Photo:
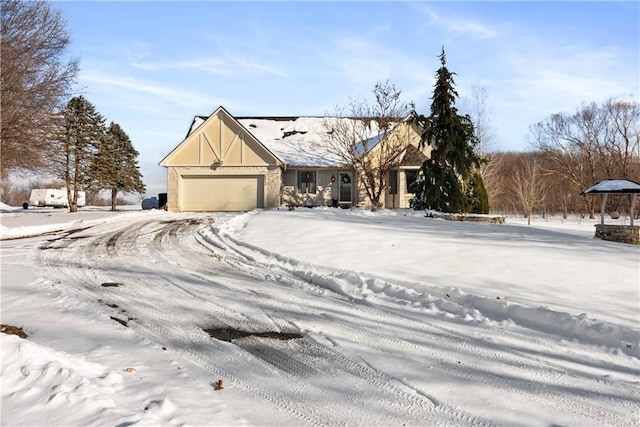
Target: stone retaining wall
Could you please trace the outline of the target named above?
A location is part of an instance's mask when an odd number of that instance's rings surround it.
[[[452,221],[458,221],[479,222],[484,223],[505,224],[505,216],[488,215],[466,214],[450,214],[446,213],[438,214],[429,213],[426,215],[435,218],[441,218]]]
[[[595,237],[604,240],[634,244],[640,244],[640,226],[615,225],[595,224],[596,230]]]

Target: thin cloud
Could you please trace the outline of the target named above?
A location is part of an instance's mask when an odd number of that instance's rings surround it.
[[[336,48],[331,50],[331,61],[342,71],[341,75],[350,80],[363,86],[369,86],[372,90],[374,82],[389,79],[401,90],[400,81],[408,81],[420,84],[430,83],[435,69],[428,68],[421,58],[409,53],[405,53],[382,42],[377,42],[358,36],[351,35],[334,39],[333,44]]]
[[[231,75],[240,73],[243,70],[256,71],[260,73],[282,77],[288,77],[286,73],[274,67],[253,61],[246,61],[240,58],[225,57],[227,58],[208,58],[191,60],[153,62],[135,62],[131,64],[132,67],[149,71],[174,70],[196,70],[218,75]]]
[[[151,49],[148,43],[143,41],[135,40],[126,44],[121,44],[121,49],[120,51],[123,56],[131,58],[143,58],[147,57],[151,55]]]
[[[463,35],[468,35],[474,38],[481,39],[489,39],[494,38],[498,35],[496,31],[483,23],[469,19],[457,18],[450,18],[435,11],[433,8],[423,4],[415,5],[429,19],[429,23],[443,29],[447,32]]]
[[[549,105],[548,99],[558,100],[556,105],[566,106],[570,102],[574,108],[581,103],[594,101],[599,102],[609,97],[619,95],[629,91],[629,83],[634,81],[638,77],[633,74],[632,69],[624,66],[627,61],[625,53],[617,48],[609,47],[598,50],[589,50],[576,46],[572,46],[554,51],[536,52],[530,51],[525,55],[518,54],[512,57],[516,78],[505,82],[519,97],[531,99],[546,99],[545,105]],[[634,89],[638,90],[637,82]]]
[[[579,46],[554,47],[547,44],[528,43],[526,50],[521,43],[510,55],[505,51],[505,60],[501,63],[501,67],[509,77],[487,82],[494,108],[494,117],[497,128],[498,140],[507,147],[520,146],[526,141],[529,127],[553,114],[561,112],[572,113],[585,102],[602,102],[611,97],[626,95],[632,90],[638,95],[637,66],[632,65],[633,57],[618,47],[607,47],[600,49],[591,49]],[[513,121],[513,117],[518,117],[518,121]]]
[[[185,69],[203,71],[214,74],[224,75],[228,75],[232,74],[232,70],[228,68],[223,67],[224,61],[217,59],[210,58],[208,59],[191,60],[181,61],[147,62],[136,62],[131,64],[132,67],[149,71],[168,70],[187,70]]]
[[[156,102],[164,102],[183,107],[191,108],[200,106],[210,108],[211,105],[220,105],[224,104],[229,105],[230,103],[225,100],[221,100],[205,95],[200,92],[195,92],[179,87],[171,87],[164,83],[157,82],[116,75],[112,75],[100,72],[89,71],[81,73],[81,80],[105,86],[115,91],[123,89],[133,94],[143,94],[150,98]]]
[[[238,64],[243,68],[251,70],[256,70],[264,73],[273,75],[281,77],[288,77],[288,74],[275,68],[256,63],[246,62],[242,62]]]

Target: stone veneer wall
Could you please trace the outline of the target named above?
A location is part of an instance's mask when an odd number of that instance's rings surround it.
[[[451,221],[457,221],[478,222],[482,223],[503,224],[505,223],[505,216],[493,215],[467,214],[455,214],[443,213],[441,214],[427,213],[427,217],[442,218]]]
[[[595,237],[604,240],[619,242],[623,243],[640,244],[640,238],[639,234],[640,230],[640,226],[613,225],[599,224],[595,224],[596,230]]]

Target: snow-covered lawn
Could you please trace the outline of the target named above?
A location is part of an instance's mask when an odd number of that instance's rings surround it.
[[[241,214],[180,214],[134,209],[112,212],[88,207],[76,215],[53,209],[23,210],[1,206],[2,324],[23,327],[28,339],[2,333],[2,425],[494,425],[638,425],[640,400],[640,247],[593,239],[594,220],[536,219],[532,225],[511,217],[505,225],[456,222],[427,218],[420,212],[313,209],[258,211]],[[214,390],[219,379],[225,388]]]

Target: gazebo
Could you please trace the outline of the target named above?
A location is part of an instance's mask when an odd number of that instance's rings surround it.
[[[636,196],[640,194],[640,183],[624,179],[608,179],[599,182],[595,185],[583,191],[581,195],[601,194],[601,207],[600,211],[601,219],[600,224],[596,224],[596,230],[595,237],[605,240],[610,240],[619,242],[640,244],[640,239],[639,234],[640,226],[634,226],[635,207],[637,198]],[[630,225],[606,225],[604,219],[608,195],[629,195],[631,199],[629,215],[630,221]]]

